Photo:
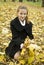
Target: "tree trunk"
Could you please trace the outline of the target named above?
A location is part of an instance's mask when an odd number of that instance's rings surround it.
[[[44,7],[44,0],[42,0],[42,7]]]
[[[6,0],[3,1],[6,2]]]
[[[33,0],[33,2],[36,2],[36,0]]]
[[[36,1],[39,2],[39,0]]]
[[[26,0],[29,1],[33,1],[31,0]]]
[[[19,0],[19,2],[23,2],[23,0]]]
[[[26,0],[29,1],[31,0]]]
[[[15,0],[12,0],[13,3]]]

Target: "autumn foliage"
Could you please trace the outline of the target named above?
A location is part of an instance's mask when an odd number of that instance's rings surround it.
[[[10,24],[11,20],[15,18],[17,14],[16,13],[18,6],[22,4],[20,3],[3,3],[5,4],[1,4],[0,9],[0,65],[2,64],[2,65],[6,64],[7,65],[44,65],[44,9],[40,7],[41,8],[37,7],[33,6],[35,7],[31,6],[30,6],[26,4],[25,4],[27,7],[29,12],[28,15],[28,19],[33,23],[33,27],[32,32],[33,30],[34,39],[32,42],[29,38],[29,37],[26,38],[24,42],[24,46],[22,50],[19,58],[18,59],[19,62],[17,63],[12,59],[11,59],[5,55],[5,50],[7,46],[8,46],[10,41],[11,41],[12,35],[10,29]],[[22,5],[24,5],[23,2]]]

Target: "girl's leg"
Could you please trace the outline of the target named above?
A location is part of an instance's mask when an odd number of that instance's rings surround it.
[[[20,51],[19,51],[15,53],[14,58],[16,60],[18,60],[18,58],[20,55]]]

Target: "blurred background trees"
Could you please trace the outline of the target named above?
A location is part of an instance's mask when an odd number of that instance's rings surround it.
[[[6,0],[3,1],[6,2]]]
[[[12,0],[13,3],[15,0]]]
[[[42,0],[42,7],[44,7],[44,0]]]
[[[23,0],[19,0],[19,2],[23,2]]]
[[[17,1],[22,2],[25,1],[23,2],[27,1],[25,2],[31,2],[36,3],[37,2],[41,3],[41,6],[44,7],[44,0],[0,0],[0,2],[3,1],[5,2],[10,1],[14,2]]]

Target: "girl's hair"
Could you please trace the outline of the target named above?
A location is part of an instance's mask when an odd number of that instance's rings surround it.
[[[26,6],[19,6],[17,10],[18,13],[20,9],[24,9],[27,10],[27,14],[28,14],[28,10]],[[26,15],[26,20],[28,24],[28,17]]]
[[[27,10],[27,14],[28,14],[28,10],[26,6],[19,6],[17,10],[18,13],[20,9],[24,9]]]

